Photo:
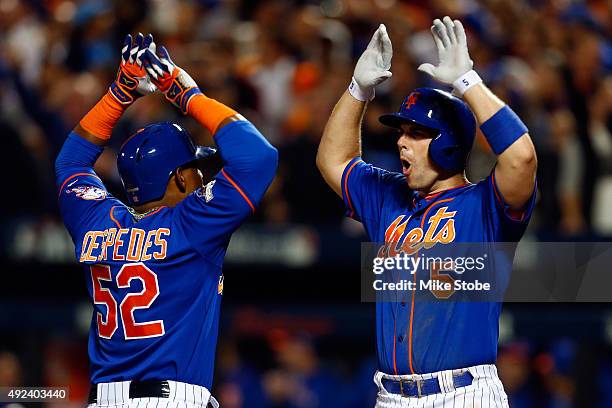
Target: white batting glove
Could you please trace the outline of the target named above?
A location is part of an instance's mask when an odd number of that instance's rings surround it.
[[[392,49],[392,45],[384,24],[381,24],[374,34],[366,49],[360,57],[355,67],[352,81],[349,90],[352,96],[361,101],[370,100],[374,98],[375,90],[376,86],[393,75],[389,70],[391,66],[391,61],[393,53]]]
[[[467,46],[467,40],[464,28],[462,24],[459,20],[451,20],[451,17],[445,16],[442,21],[439,19],[435,19],[431,28],[432,35],[437,48],[439,62],[437,66],[429,63],[425,63],[419,66],[418,70],[425,72],[441,83],[454,85],[459,94],[463,94],[467,89],[466,85],[472,86],[481,81],[475,72],[472,71],[473,66],[473,62],[470,57]],[[464,84],[467,80],[468,84]]]

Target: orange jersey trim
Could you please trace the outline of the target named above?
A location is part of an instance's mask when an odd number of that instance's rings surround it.
[[[112,206],[109,212],[110,219],[116,224],[119,229],[123,228],[122,227],[118,221],[114,216],[114,210],[115,206]]]
[[[355,165],[363,161],[361,160],[357,160],[350,166],[346,173],[346,175],[344,181],[344,191],[350,211],[349,217],[353,217],[355,213],[354,208],[351,201],[348,189],[348,179]]]
[[[413,290],[411,298],[411,309],[409,327],[409,344],[408,342],[409,367],[412,374],[416,374],[413,365],[412,351],[413,333],[414,312],[415,304],[415,291]],[[423,230],[425,221],[427,217],[428,212],[437,204],[454,200],[454,197],[451,198],[443,199],[432,203],[425,211],[421,220],[421,230]],[[416,272],[413,276],[413,280],[416,286]]]
[[[526,210],[516,210],[508,207],[508,214],[510,219],[521,222],[525,220],[524,219],[526,214]],[[496,199],[502,207],[502,209],[506,206],[499,192],[498,192],[495,180],[495,170],[491,175],[491,180],[493,189]]]
[[[471,185],[472,183],[467,182],[460,185],[448,188],[438,192],[429,194],[424,196],[425,199],[427,200],[431,200],[431,199],[436,197],[445,192],[464,187],[468,185]]]
[[[89,176],[93,177],[97,179],[101,182],[101,180],[97,175],[89,173],[83,172],[79,173],[76,173],[70,176],[64,181],[59,189],[58,196],[58,200],[61,195],[61,193],[67,183],[74,178],[78,176]]]
[[[250,207],[253,213],[255,212],[255,208],[251,201],[250,200],[244,192],[225,171],[226,170],[222,169],[221,172],[224,176],[230,183],[234,187],[247,203]]]

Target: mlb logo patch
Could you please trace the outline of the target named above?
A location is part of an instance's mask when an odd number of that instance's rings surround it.
[[[107,197],[107,192],[100,188],[93,186],[80,186],[68,189],[66,191],[67,195],[73,193],[79,198],[86,200],[102,200]]]
[[[205,197],[206,202],[208,202],[214,198],[214,196],[212,190],[213,187],[215,183],[215,180],[212,181],[206,185],[205,190]]]
[[[211,201],[214,197],[212,189],[214,185],[216,180],[214,180],[210,182],[203,188],[205,189],[199,189],[196,193],[198,196],[204,198],[206,202],[207,202]]]

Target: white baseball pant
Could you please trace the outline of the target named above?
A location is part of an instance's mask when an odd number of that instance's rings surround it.
[[[156,397],[146,398],[129,398],[129,389],[130,381],[103,383],[97,384],[97,402],[94,404],[89,404],[87,408],[98,408],[102,407],[107,408],[206,408],[210,406],[214,408],[218,408],[219,404],[206,387],[173,381],[167,381],[169,385],[170,391],[168,398],[160,398]]]
[[[480,365],[457,370],[449,370],[426,374],[407,375],[399,376],[390,375],[377,371],[374,376],[374,381],[378,388],[378,393],[375,408],[509,408],[508,399],[497,373],[495,365]],[[441,393],[418,397],[405,397],[401,395],[387,392],[382,383],[382,378],[400,380],[408,380],[437,378],[441,389]],[[453,375],[464,373],[467,370],[473,377],[472,384],[464,387],[454,388],[453,381]]]

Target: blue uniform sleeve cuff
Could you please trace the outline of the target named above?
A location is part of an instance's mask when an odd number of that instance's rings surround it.
[[[490,178],[496,201],[499,206],[503,211],[505,217],[513,222],[524,223],[528,222],[534,209],[537,189],[537,179],[534,188],[531,196],[522,208],[517,210],[511,208],[509,204],[507,204],[501,193],[498,189],[495,179],[495,172],[493,171]]]

